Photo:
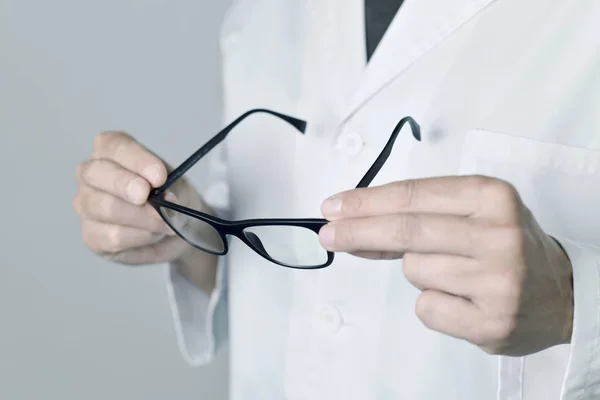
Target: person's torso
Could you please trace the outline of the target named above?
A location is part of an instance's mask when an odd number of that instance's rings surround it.
[[[423,140],[417,143],[408,133],[398,139],[392,155],[372,185],[425,176],[480,173],[506,179],[515,185],[544,228],[550,233],[589,243],[600,240],[600,228],[588,222],[600,219],[600,192],[591,185],[600,179],[600,27],[600,3],[594,0],[565,1],[553,0],[406,0],[367,66],[362,0],[236,0],[225,20],[222,39],[226,121],[230,121],[249,108],[265,107],[307,120],[308,126],[305,136],[267,116],[255,116],[242,124],[227,140],[232,218],[320,217],[320,204],[328,195],[354,187],[378,154],[398,120],[409,114],[421,124]],[[470,344],[427,330],[415,316],[414,307],[418,292],[403,278],[401,261],[369,261],[338,253],[332,266],[317,271],[298,271],[271,265],[237,240],[232,240],[229,258],[229,289],[231,361],[231,399],[398,399],[419,400],[496,398],[527,399],[558,398],[567,362],[568,346],[560,346],[523,359],[507,359],[490,356]]]

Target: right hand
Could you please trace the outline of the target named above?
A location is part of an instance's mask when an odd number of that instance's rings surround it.
[[[168,173],[166,164],[127,134],[118,132],[106,132],[96,137],[91,158],[77,167],[76,175],[78,184],[78,191],[73,203],[74,208],[81,219],[81,233],[84,243],[94,252],[112,261],[130,265],[172,262],[179,259],[192,248],[175,234],[147,201],[151,189],[161,186],[165,181]],[[200,210],[207,210],[196,190],[184,178],[180,178],[169,190],[166,199],[188,207]]]

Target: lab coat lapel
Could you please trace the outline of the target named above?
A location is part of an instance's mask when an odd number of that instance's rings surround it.
[[[422,56],[487,7],[496,0],[406,0],[396,15],[366,68],[361,82],[342,116],[342,121],[348,118],[373,96],[383,89],[396,77],[409,67]]]

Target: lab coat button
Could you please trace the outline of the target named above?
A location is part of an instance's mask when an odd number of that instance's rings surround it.
[[[223,36],[222,40],[222,44],[225,48],[229,48],[235,46],[239,41],[240,34],[239,30],[233,30]]]
[[[333,333],[337,332],[342,327],[343,323],[343,319],[340,310],[334,307],[324,309],[322,316],[323,325],[326,330]]]
[[[315,123],[313,124],[309,124],[309,130],[310,134],[311,134],[318,137],[323,136],[325,133],[325,126],[322,124]]]
[[[354,132],[349,132],[341,135],[338,139],[338,146],[342,151],[351,156],[356,155],[362,150],[364,143],[361,137],[358,133]]]

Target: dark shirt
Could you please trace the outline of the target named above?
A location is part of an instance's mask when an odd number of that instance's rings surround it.
[[[365,0],[365,26],[367,57],[368,61],[370,59],[392,20],[402,4],[404,0]]]

